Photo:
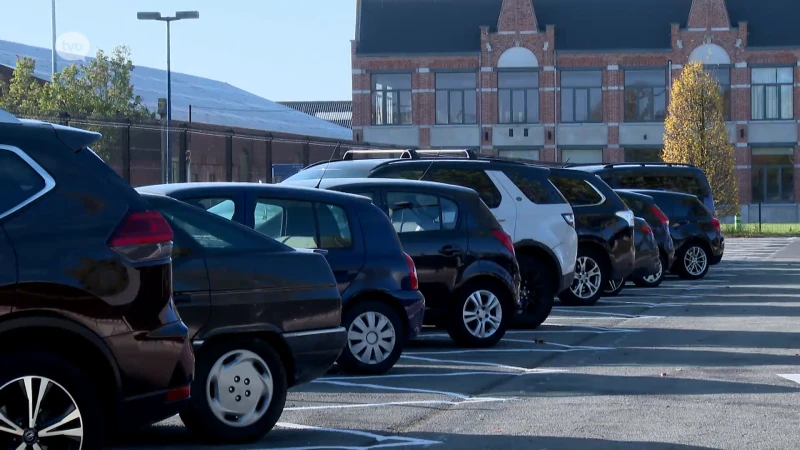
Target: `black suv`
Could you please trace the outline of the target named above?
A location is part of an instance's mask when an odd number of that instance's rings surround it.
[[[324,188],[367,196],[389,216],[406,252],[412,257],[418,269],[420,288],[427,301],[426,322],[435,325],[443,325],[456,343],[471,347],[482,347],[494,345],[501,339],[515,314],[521,307],[519,302],[520,274],[511,239],[474,189],[440,183],[397,179],[340,179],[325,179],[318,184]],[[297,183],[317,184],[313,181]]]
[[[615,192],[597,176],[585,171],[562,168],[551,168],[550,179],[572,205],[574,211],[576,230],[578,234],[578,251],[575,276],[572,286],[558,295],[563,303],[569,305],[592,305],[596,303],[611,280],[624,280],[635,268],[634,215]]]
[[[634,269],[626,279],[609,280],[604,289],[603,295],[608,296],[614,296],[620,293],[628,280],[651,277],[662,271],[659,256],[660,251],[651,227],[642,217],[634,217],[635,262]]]
[[[346,331],[341,326],[341,301],[334,276],[324,257],[312,252],[298,251],[243,226],[166,196],[142,193],[143,197],[166,218],[174,232],[173,249],[174,299],[189,330],[196,354],[196,378],[193,384],[195,395],[180,416],[191,432],[220,443],[249,442],[259,439],[272,429],[282,413],[288,388],[310,381],[326,373],[339,357],[346,342]]]
[[[655,273],[645,276],[631,276],[630,278],[638,287],[655,287],[661,284],[668,270],[672,265],[675,259],[675,247],[670,233],[669,218],[656,204],[653,197],[630,190],[619,190],[614,190],[638,218],[643,218],[651,228],[659,249],[659,264]]]
[[[642,189],[663,190],[691,194],[699,198],[709,211],[715,214],[715,206],[711,188],[704,172],[695,165],[674,163],[618,163],[616,164],[576,166],[576,168],[597,174],[609,185],[615,189]]]
[[[720,227],[720,222],[695,195],[653,190],[637,190],[635,191],[652,197],[657,205],[669,218],[671,236],[674,242],[676,259],[669,271],[685,279],[698,279],[704,277],[711,265],[719,264],[723,256],[725,242]]]
[[[138,190],[164,194],[241,224],[291,247],[310,250],[324,255],[334,273],[343,304],[342,325],[348,332],[348,342],[338,361],[345,371],[375,374],[384,373],[392,368],[399,358],[406,341],[415,337],[421,330],[425,307],[425,299],[418,289],[416,269],[412,260],[403,250],[400,242],[386,215],[363,196],[295,186],[247,183],[180,183],[143,187]]]
[[[142,426],[175,415],[187,405],[194,372],[194,356],[186,328],[173,304],[171,256],[173,232],[165,219],[88,147],[100,138],[100,134],[35,121],[19,120],[0,109],[0,317],[0,403],[4,448],[77,448],[95,450],[103,445],[104,431]]]

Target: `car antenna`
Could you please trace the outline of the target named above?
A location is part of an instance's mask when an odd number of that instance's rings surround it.
[[[320,185],[323,178],[324,177],[329,165],[331,162],[334,156],[340,147],[341,145],[341,141],[337,141],[337,144],[334,149],[330,156],[328,161],[326,164],[315,188],[318,189],[320,188]]]
[[[571,159],[571,157],[569,158],[563,163],[562,168],[566,168],[568,164]]]
[[[435,158],[438,158],[439,154],[440,156],[441,149],[439,149],[436,154],[434,158],[431,161],[429,165],[418,180],[419,181],[423,180],[423,179],[428,172],[431,168],[433,164]]]

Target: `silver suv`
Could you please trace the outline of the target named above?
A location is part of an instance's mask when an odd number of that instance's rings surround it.
[[[282,182],[287,183],[328,178],[396,178],[442,182],[472,188],[477,192],[513,240],[522,275],[521,299],[526,311],[517,318],[518,326],[537,327],[549,316],[555,296],[571,286],[574,275],[578,243],[572,207],[549,179],[550,169],[543,167],[535,167],[507,160],[479,157],[471,151],[425,150],[358,150],[346,152],[342,160],[325,161],[311,165]],[[400,153],[400,158],[358,159],[359,156],[384,156]],[[455,152],[468,157],[441,157]]]

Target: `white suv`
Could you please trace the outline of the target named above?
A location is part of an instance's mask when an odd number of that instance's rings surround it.
[[[345,160],[316,163],[286,179],[283,183],[324,178],[387,178],[422,179],[467,187],[475,189],[513,240],[523,279],[521,293],[523,305],[527,305],[525,313],[517,317],[518,324],[535,328],[549,316],[556,295],[571,286],[574,274],[578,243],[572,207],[555,186],[549,181],[550,169],[500,159],[478,158],[471,153],[470,159],[450,158],[422,158],[419,154],[428,152],[410,151],[405,158],[383,159],[352,159],[352,153],[345,154]]]

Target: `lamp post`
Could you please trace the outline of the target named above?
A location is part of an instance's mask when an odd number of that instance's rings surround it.
[[[52,56],[52,71],[51,76],[55,77],[54,76],[57,71],[57,51],[56,47],[57,43],[56,31],[56,0],[52,0],[51,5],[51,22]]]
[[[152,20],[166,22],[167,40],[167,101],[166,110],[167,114],[166,127],[166,137],[165,164],[164,182],[168,183],[172,182],[172,165],[170,141],[171,107],[171,69],[170,46],[170,23],[174,21],[189,19],[199,19],[199,11],[178,11],[173,17],[164,17],[158,12],[137,12],[137,19],[142,20]]]

